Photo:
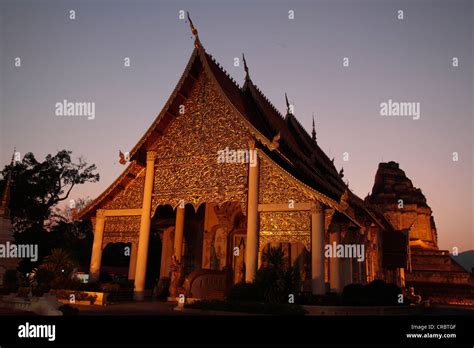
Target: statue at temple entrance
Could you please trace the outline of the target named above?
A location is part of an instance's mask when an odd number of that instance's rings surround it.
[[[238,250],[237,248],[238,253],[237,256],[234,252],[234,283],[244,282],[245,278],[245,240],[243,236],[235,236],[235,239],[234,246],[237,246]]]

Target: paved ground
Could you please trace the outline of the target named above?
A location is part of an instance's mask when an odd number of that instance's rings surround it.
[[[0,316],[22,316],[37,315],[31,312],[15,310],[12,309],[0,308]]]
[[[171,315],[173,316],[180,315],[248,315],[249,314],[242,313],[215,311],[206,311],[195,309],[186,309],[182,311],[175,310],[176,303],[157,301],[146,301],[142,302],[127,302],[112,304],[105,306],[95,306],[73,305],[80,310],[79,315],[95,315],[100,316],[104,315],[109,316],[132,315],[155,315],[164,316]],[[474,315],[474,307],[452,306],[445,305],[447,306],[436,306],[424,309],[423,314],[424,316],[437,315]]]
[[[102,306],[72,305],[80,310],[79,315],[94,316],[109,316],[143,315],[147,316],[148,315],[152,316],[156,315],[161,316],[193,315],[229,316],[253,315],[251,314],[217,311],[206,311],[187,308],[183,311],[173,309],[177,307],[176,303],[157,301],[146,301],[142,302],[128,302],[111,304],[106,306]]]
[[[440,315],[442,316],[447,315],[445,316],[454,315],[464,315],[473,316],[474,314],[474,307],[470,306],[447,305],[434,305],[433,307],[425,309],[424,314],[425,315]]]
[[[172,303],[159,301],[146,301],[142,302],[127,302],[112,304],[105,306],[97,306],[73,305],[80,310],[79,315],[92,316],[125,316],[129,315],[133,316],[142,315],[157,316],[202,315],[216,315],[220,316],[227,315],[249,315],[242,313],[236,313],[217,311],[205,311],[194,309],[186,309],[183,311],[174,310],[176,303]],[[431,308],[426,308],[423,313],[424,316],[439,315],[443,316],[456,315],[474,315],[474,307],[439,305]],[[33,313],[0,308],[0,316],[15,316],[36,315]]]
[[[79,315],[155,315],[178,315],[182,314],[181,312],[172,310],[176,307],[176,304],[172,303],[157,301],[146,301],[142,302],[129,302],[117,303],[104,306],[89,305],[72,305],[80,310]]]

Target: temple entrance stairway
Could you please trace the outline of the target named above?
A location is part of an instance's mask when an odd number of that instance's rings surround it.
[[[428,300],[432,303],[474,305],[474,275],[466,270],[454,260],[451,257],[448,251],[411,247],[411,271],[406,273],[406,287],[414,287],[416,294],[421,295],[422,300]]]

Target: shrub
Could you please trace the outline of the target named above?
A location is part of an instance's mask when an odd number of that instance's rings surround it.
[[[286,268],[287,265],[284,253],[282,249],[280,248],[270,247],[269,249],[265,251],[262,255],[262,263],[264,264],[264,268],[269,268],[278,269],[282,270]]]
[[[31,287],[19,287],[17,291],[17,297],[22,297],[27,298],[29,295],[32,289]]]
[[[18,272],[15,270],[8,270],[4,273],[3,280],[3,286],[5,290],[6,293],[17,292],[18,290],[19,285],[19,281]]]
[[[329,293],[322,295],[314,295],[310,293],[299,294],[297,301],[298,304],[304,305],[327,306],[337,306],[341,305],[341,295],[334,293]]]
[[[230,288],[227,294],[226,299],[229,301],[238,301],[249,302],[256,301],[254,302],[262,301],[262,298],[259,297],[259,293],[257,288],[254,283],[248,283],[242,282],[236,284]]]
[[[262,260],[266,266],[258,270],[255,279],[255,284],[258,294],[258,299],[271,303],[287,303],[289,294],[296,295],[299,291],[299,274],[296,268],[292,267],[288,267],[285,260],[283,251],[280,250],[282,249],[270,247],[262,256]]]
[[[366,300],[366,296],[365,292],[366,292],[364,285],[360,284],[350,284],[346,286],[345,286],[342,293],[342,301],[343,305],[356,305],[354,306],[360,305],[364,305]]]
[[[78,290],[82,290],[84,287],[83,283],[79,280],[74,278],[72,278],[65,276],[59,276],[54,279],[51,283],[51,288],[54,289],[59,289]]]
[[[80,289],[84,291],[86,291],[97,292],[101,290],[100,287],[100,283],[96,282],[93,282],[89,283],[81,283]]]
[[[104,292],[116,292],[120,291],[120,286],[119,284],[111,283],[105,283],[100,286],[100,290]]]
[[[93,295],[78,291],[60,290],[53,290],[52,289],[51,294],[56,296],[59,299],[71,300],[71,295],[74,295],[74,300],[77,301],[90,301],[92,305],[96,300],[97,299],[97,295],[95,294]]]
[[[398,302],[399,294],[402,293],[400,288],[393,284],[386,283],[381,280],[373,280],[369,285],[351,284],[345,287],[342,294],[342,303],[345,305],[379,306],[387,306],[400,305]]]
[[[51,287],[47,284],[42,283],[37,285],[32,288],[32,295],[35,296],[40,297],[49,292],[50,288]]]
[[[64,304],[58,308],[63,314],[63,316],[73,316],[78,315],[79,311],[78,309],[67,304]]]
[[[386,306],[395,305],[399,305],[398,300],[399,296],[402,292],[400,288],[395,285],[396,284],[386,283],[381,280],[375,280],[366,286],[367,293],[367,297],[370,299],[369,303],[373,305],[382,305]]]
[[[113,280],[112,276],[107,273],[103,272],[101,272],[99,278],[100,282],[106,283],[108,282],[112,282]]]
[[[53,273],[57,276],[70,276],[76,264],[72,261],[68,252],[62,249],[52,249],[51,254],[45,257],[43,263],[39,268],[45,269]]]
[[[51,271],[48,270],[44,268],[39,268],[34,274],[34,281],[35,281],[39,284],[49,284],[54,280],[55,276],[55,274]]]
[[[262,298],[265,302],[274,303],[279,303],[283,301],[284,296],[288,296],[285,292],[285,286],[282,271],[275,268],[261,268],[257,273],[255,279],[255,285],[257,289],[258,293],[258,298]]]

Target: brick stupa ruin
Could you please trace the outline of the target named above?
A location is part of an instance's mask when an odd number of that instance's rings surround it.
[[[437,231],[432,211],[421,189],[414,187],[412,182],[400,168],[398,162],[379,163],[372,192],[366,197],[366,201],[379,210],[394,227],[397,231],[407,231],[409,238],[409,266],[406,275],[406,285],[413,287],[424,299],[428,299],[433,302],[457,304],[474,304],[474,277],[453,259],[448,250],[438,250]]]

